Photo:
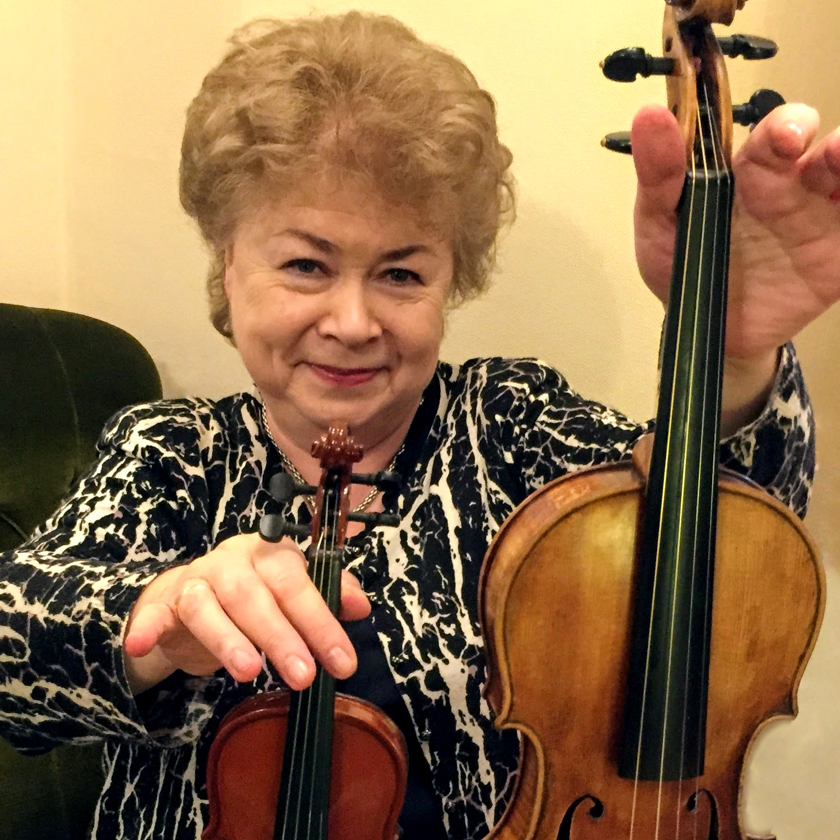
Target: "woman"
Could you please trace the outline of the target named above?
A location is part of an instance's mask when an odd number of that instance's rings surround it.
[[[64,741],[105,737],[107,778],[92,836],[199,838],[206,819],[204,771],[209,744],[222,716],[245,697],[285,684],[298,690],[312,682],[316,658],[352,691],[377,700],[401,723],[412,751],[412,791],[402,820],[406,837],[481,838],[500,815],[516,774],[517,738],[496,732],[481,692],[486,669],[476,616],[477,575],[488,541],[516,504],[548,480],[586,465],[621,459],[650,424],[637,424],[575,394],[554,370],[531,360],[477,359],[456,367],[437,362],[447,306],[481,291],[489,273],[496,234],[511,212],[510,152],[497,139],[493,103],[458,60],[423,43],[391,19],[352,14],[336,18],[259,24],[240,33],[227,57],[209,74],[189,111],[182,153],[181,196],[215,255],[208,283],[214,325],[236,345],[257,390],[215,402],[191,399],[130,408],[115,417],[102,435],[100,458],[55,516],[20,550],[4,559],[0,617],[12,642],[4,658],[1,733],[20,749],[40,750]],[[813,465],[812,419],[789,338],[837,297],[840,274],[840,215],[831,198],[840,187],[840,137],[812,146],[817,117],[806,108],[792,107],[772,116],[755,131],[739,160],[741,190],[733,249],[733,299],[724,413],[723,459],[804,513]],[[312,440],[340,416],[366,448],[360,472],[393,467],[401,476],[400,490],[386,497],[354,487],[354,507],[398,512],[401,525],[353,533],[342,592],[342,619],[364,619],[343,626],[330,616],[305,574],[300,548],[288,540],[270,546],[253,533],[270,503],[266,483],[281,468],[314,484],[319,470],[307,453]],[[673,242],[673,217],[683,178],[681,139],[668,112],[649,108],[636,121],[638,255],[647,284],[664,297]],[[286,514],[298,523],[310,521],[309,501],[298,496]]]

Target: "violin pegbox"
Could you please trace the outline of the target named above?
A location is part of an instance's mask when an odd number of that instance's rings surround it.
[[[667,5],[663,27],[663,47],[666,57],[674,59],[675,71],[666,79],[668,104],[679,124],[685,141],[687,162],[694,160],[696,134],[699,120],[698,79],[703,79],[708,91],[706,101],[714,103],[719,112],[710,116],[719,127],[724,159],[728,164],[731,160],[732,146],[732,105],[727,72],[722,52],[708,22],[699,18],[688,18],[683,22],[678,20],[673,6]]]
[[[260,519],[259,533],[266,541],[277,542],[285,536],[301,539],[318,534],[323,523],[321,516],[325,494],[331,493],[338,503],[333,507],[336,515],[333,525],[337,530],[338,544],[343,544],[347,521],[364,523],[369,526],[395,526],[399,524],[399,516],[382,512],[351,512],[349,502],[349,492],[351,483],[374,486],[383,491],[400,483],[400,475],[386,470],[370,474],[353,474],[350,467],[363,457],[363,449],[353,439],[346,424],[333,423],[325,434],[311,444],[311,455],[319,461],[322,469],[322,480],[318,487],[296,482],[292,476],[285,472],[274,475],[269,482],[269,492],[276,502],[285,505],[297,496],[315,497],[316,508],[312,526],[300,525],[289,521],[277,514],[266,514]]]
[[[760,60],[774,57],[778,51],[776,44],[768,39],[740,34],[719,38],[712,31],[710,23],[730,24],[737,10],[742,8],[747,0],[667,0],[663,30],[663,55],[659,58],[638,47],[621,49],[611,54],[600,64],[606,77],[614,81],[629,82],[655,75],[666,76],[669,107],[677,119],[685,139],[686,157],[689,165],[694,158],[697,129],[699,123],[698,80],[705,86],[706,100],[714,102],[718,112],[710,116],[719,128],[724,159],[731,162],[733,122],[753,126],[784,101],[777,92],[765,90],[757,91],[747,103],[733,108],[724,57],[740,57],[746,60]],[[609,150],[632,155],[632,146],[629,132],[618,132],[607,135],[601,144]]]

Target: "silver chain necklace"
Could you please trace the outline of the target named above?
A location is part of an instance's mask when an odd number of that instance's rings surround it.
[[[263,401],[261,411],[262,423],[267,434],[275,448],[285,468],[292,476],[298,484],[306,485],[308,483],[287,456],[275,439],[270,429],[265,403]],[[359,505],[352,510],[353,514],[365,511],[372,503],[381,490],[374,485]],[[310,513],[314,514],[315,506],[315,496],[306,494],[303,498]],[[401,446],[388,466],[386,471],[393,471],[402,448]]]

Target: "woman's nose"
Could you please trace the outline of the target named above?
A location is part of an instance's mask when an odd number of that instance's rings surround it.
[[[356,346],[364,344],[379,337],[382,333],[382,328],[373,306],[372,293],[363,282],[343,282],[335,285],[329,292],[325,314],[319,322],[319,331],[321,335],[335,337],[348,346]]]

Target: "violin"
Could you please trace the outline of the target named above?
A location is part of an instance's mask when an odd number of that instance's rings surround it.
[[[675,255],[661,350],[661,376],[655,433],[640,440],[628,462],[597,467],[560,479],[539,490],[515,510],[492,541],[481,573],[479,613],[491,668],[485,692],[500,728],[516,728],[521,736],[520,775],[507,811],[489,836],[495,840],[744,840],[740,801],[744,762],[757,731],[773,718],[796,716],[796,691],[817,636],[824,609],[825,581],[817,550],[797,516],[763,490],[718,466],[730,226],[734,182],[731,167],[733,113],[723,54],[760,58],[774,54],[773,43],[743,36],[718,40],[710,24],[731,22],[746,0],[667,0],[663,58],[653,58],[640,50],[623,50],[604,61],[604,73],[623,82],[653,74],[667,75],[669,102],[686,140],[686,179],[678,211]],[[763,91],[735,116],[756,123],[781,97]],[[629,152],[629,137],[614,134],[605,145]]]
[[[206,774],[210,816],[201,840],[394,840],[407,782],[407,752],[400,729],[380,710],[368,702],[336,693],[335,679],[318,664],[313,685],[300,692],[277,691],[257,695],[235,706],[222,721],[210,749]],[[343,425],[335,425],[312,445],[312,455],[320,460],[322,472],[318,488],[297,484],[285,473],[274,475],[269,486],[276,501],[286,502],[294,496],[315,494],[315,508],[311,528],[290,523],[271,513],[263,517],[259,528],[263,538],[276,543],[284,536],[312,537],[307,555],[310,576],[333,614],[338,615],[345,539],[348,521],[394,525],[398,518],[387,514],[350,512],[350,482],[379,485],[399,479],[394,474],[352,475],[351,468],[364,454]]]

